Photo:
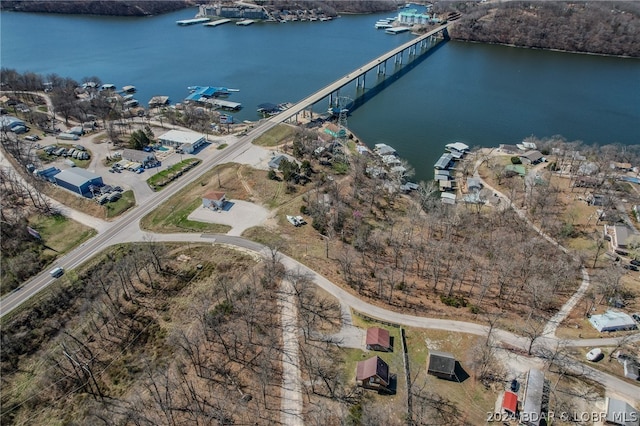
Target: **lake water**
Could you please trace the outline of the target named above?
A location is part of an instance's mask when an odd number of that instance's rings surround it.
[[[341,17],[330,22],[260,23],[245,27],[228,24],[213,28],[198,25],[183,27],[176,25],[175,20],[193,18],[197,9],[189,9],[156,17],[132,18],[10,13],[0,13],[0,52],[2,66],[46,75],[52,73],[79,80],[94,75],[117,86],[134,85],[138,90],[135,96],[144,105],[153,95],[168,95],[174,103],[182,101],[189,93],[186,87],[196,85],[213,85],[241,89],[228,100],[242,103],[244,108],[233,116],[241,120],[258,120],[256,109],[259,103],[295,102],[381,54],[411,39],[408,33],[392,36],[373,28],[376,21],[393,13]],[[545,137],[560,134],[570,140],[581,140],[588,144],[639,144],[640,126],[640,60],[573,54],[468,43],[448,42],[424,56],[399,78],[386,77],[387,86],[358,107],[348,119],[348,127],[370,146],[382,142],[390,144],[415,167],[418,180],[432,178],[432,165],[442,152],[444,144],[459,140],[471,146],[496,146],[501,143],[516,143],[531,135]],[[356,98],[355,84],[344,89],[340,94]],[[329,101],[315,105],[317,111],[325,111]],[[376,81],[376,75],[367,74],[368,87]]]

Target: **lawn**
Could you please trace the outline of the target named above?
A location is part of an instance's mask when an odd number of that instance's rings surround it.
[[[266,132],[257,138],[253,140],[253,144],[261,146],[271,147],[280,145],[286,142],[293,137],[297,130],[297,127],[281,124]]]
[[[132,190],[129,190],[122,193],[122,197],[114,202],[110,202],[105,205],[106,213],[107,218],[113,218],[118,216],[129,209],[135,206],[136,202],[135,200],[135,196]]]
[[[49,216],[43,216],[39,215],[30,217],[28,221],[30,226],[35,229],[40,233],[45,249],[40,255],[52,259],[58,256],[66,253],[90,238],[96,234],[95,230],[65,217],[61,215]]]
[[[147,183],[153,191],[159,191],[178,178],[201,162],[199,159],[190,158],[182,161],[168,168],[153,175],[147,179]]]

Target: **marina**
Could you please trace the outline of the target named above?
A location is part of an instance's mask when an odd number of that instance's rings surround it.
[[[221,19],[217,20],[204,23],[203,25],[206,26],[210,27],[214,27],[225,24],[231,22],[231,19]]]

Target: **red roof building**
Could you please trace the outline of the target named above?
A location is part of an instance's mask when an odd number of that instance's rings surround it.
[[[393,348],[391,345],[389,331],[378,327],[372,327],[367,330],[366,341],[366,348],[369,350],[391,352]]]
[[[509,391],[505,391],[502,404],[502,409],[511,414],[516,414],[517,410],[518,403],[518,399],[517,395],[513,392]]]
[[[226,193],[217,191],[212,191],[207,193],[202,197],[203,207],[215,210],[223,209],[226,201]]]
[[[367,360],[358,362],[356,373],[356,380],[357,384],[365,388],[372,389],[386,389],[390,382],[389,368],[387,363],[377,356],[375,356]]]

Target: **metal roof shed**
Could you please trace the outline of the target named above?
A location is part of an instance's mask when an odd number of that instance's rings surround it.
[[[186,143],[190,143],[196,148],[205,142],[205,137],[202,135],[194,132],[190,132],[177,130],[171,130],[158,137],[158,139],[163,145],[170,146],[178,147]]]
[[[445,169],[449,168],[450,163],[452,162],[453,158],[450,153],[446,153],[441,156],[435,164],[434,167],[436,169]]]
[[[530,369],[528,375],[526,388],[522,411],[521,412],[521,423],[530,426],[539,426],[543,418],[542,413],[543,409],[544,385],[544,373],[537,369]]]
[[[606,423],[609,424],[623,426],[638,426],[640,423],[640,418],[639,414],[632,406],[625,402],[620,400],[607,397],[605,401]]]
[[[83,196],[88,197],[92,196],[91,192],[89,188],[92,185],[100,187],[103,186],[103,182],[102,177],[86,170],[79,168],[74,168],[61,171],[60,173],[56,174],[54,178],[57,185]]]
[[[589,318],[589,322],[600,332],[607,331],[630,330],[637,327],[635,322],[632,317],[625,313],[617,311],[609,310],[603,314],[597,315],[593,315]]]

